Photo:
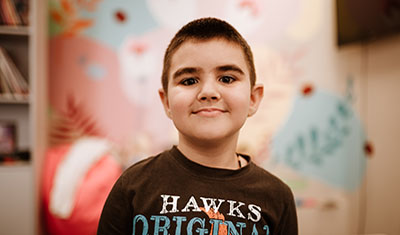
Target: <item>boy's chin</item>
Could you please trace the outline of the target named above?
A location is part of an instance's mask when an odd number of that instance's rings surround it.
[[[182,136],[180,137],[186,139],[183,141],[188,141],[192,143],[193,144],[200,146],[209,146],[218,145],[238,139],[234,135],[230,134],[224,135],[220,133],[213,133],[207,132],[209,133],[198,134],[194,136]]]

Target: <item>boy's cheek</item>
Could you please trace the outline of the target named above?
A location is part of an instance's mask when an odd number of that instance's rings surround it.
[[[172,118],[178,118],[176,117],[182,116],[188,112],[188,109],[185,104],[177,103],[171,103],[170,107],[171,117]]]

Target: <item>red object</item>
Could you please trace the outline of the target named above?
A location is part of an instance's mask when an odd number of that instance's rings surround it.
[[[117,11],[115,14],[116,19],[121,22],[124,22],[126,20],[126,16],[124,12],[120,11]]]
[[[48,234],[67,235],[81,235],[96,234],[98,224],[103,206],[108,195],[113,185],[122,172],[120,165],[112,157],[107,155],[101,158],[87,173],[76,192],[75,204],[70,217],[67,219],[62,219],[52,214],[49,209],[50,193],[57,168],[70,148],[70,144],[49,149],[46,154],[42,174],[42,186],[41,190],[42,210],[44,217],[44,222]]]
[[[374,152],[374,147],[373,149],[372,143],[368,142],[366,142],[364,148],[364,150],[367,156],[372,156]]]
[[[308,84],[309,85],[305,85],[302,90],[303,95],[306,96],[311,95],[313,93],[314,89],[314,87],[312,85]]]

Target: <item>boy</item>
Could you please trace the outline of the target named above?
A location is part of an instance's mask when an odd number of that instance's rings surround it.
[[[291,191],[282,181],[251,162],[250,157],[236,152],[239,131],[248,116],[252,116],[256,112],[263,95],[263,86],[255,84],[255,70],[251,51],[249,46],[239,33],[228,23],[214,18],[204,18],[188,23],[175,35],[165,53],[162,80],[163,87],[159,92],[166,114],[174,123],[179,133],[178,145],[169,150],[140,162],[127,169],[117,181],[106,202],[99,223],[98,234],[220,234],[281,234],[288,235],[297,234],[297,221],[295,205]]]

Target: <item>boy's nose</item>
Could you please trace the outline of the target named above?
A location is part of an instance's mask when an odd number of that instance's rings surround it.
[[[215,101],[220,99],[220,94],[217,87],[217,84],[215,84],[215,81],[204,81],[202,85],[199,92],[198,97],[199,100],[204,101],[210,101],[215,100]]]

